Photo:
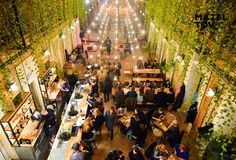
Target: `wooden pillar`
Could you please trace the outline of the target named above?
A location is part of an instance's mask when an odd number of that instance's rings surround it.
[[[216,87],[218,79],[218,76],[214,73],[213,73],[210,78],[208,85],[206,89],[200,105],[198,113],[194,123],[194,127],[198,128],[201,127],[203,121],[207,111],[208,107],[210,104],[213,97],[214,96],[207,96],[207,92],[208,92],[210,88],[214,90],[215,86]]]

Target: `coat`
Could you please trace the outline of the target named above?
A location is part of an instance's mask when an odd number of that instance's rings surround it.
[[[103,93],[111,93],[112,91],[112,82],[110,79],[109,81],[105,81],[103,87]]]
[[[106,127],[107,125],[108,130],[112,130],[115,125],[116,125],[117,117],[115,113],[110,114],[109,110],[108,112],[105,113],[106,123]]]

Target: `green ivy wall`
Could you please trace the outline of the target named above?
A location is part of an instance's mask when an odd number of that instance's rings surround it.
[[[236,44],[235,46],[236,38],[236,16],[235,18],[236,13],[235,9],[236,5],[236,2],[232,0],[224,0],[226,1],[218,0],[219,1],[211,0],[208,1],[204,0],[160,0],[148,0],[146,3],[146,27],[149,27],[151,21],[158,29],[163,29],[166,33],[166,38],[175,40],[180,46],[180,55],[185,55],[187,50],[192,49],[199,53],[200,57],[200,61],[204,61],[217,71],[221,77],[228,80],[234,87],[236,83],[235,75],[230,74],[230,72],[235,72],[236,60]],[[221,13],[225,14],[225,15],[228,20],[223,22],[220,28],[216,30],[208,28],[206,29],[199,29],[194,22],[194,18],[195,14],[206,14],[212,13],[216,14]],[[220,67],[215,63],[220,60],[227,61],[223,66],[224,67]]]
[[[0,45],[0,49],[6,49],[4,50],[15,49],[19,49],[24,48],[29,44],[33,42],[37,43],[38,39],[41,37],[46,37],[49,32],[53,31],[56,27],[60,27],[60,24],[67,22],[69,26],[73,19],[79,18],[82,25],[86,17],[86,7],[83,0],[13,0],[9,1],[0,2],[0,11],[1,9],[0,18],[0,39],[1,37]]]

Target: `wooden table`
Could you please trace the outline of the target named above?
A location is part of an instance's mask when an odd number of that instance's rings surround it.
[[[118,90],[114,88],[112,88],[112,95],[114,96],[116,91]],[[125,96],[127,93],[127,92],[131,89],[123,88]],[[160,90],[160,88],[155,88],[155,94],[157,94]],[[164,92],[169,93],[169,88],[164,88]],[[135,88],[136,93],[138,91],[139,91],[140,88]],[[145,87],[144,90],[144,94],[146,90],[146,89]]]
[[[151,74],[162,74],[161,70],[159,69],[133,69],[133,73],[138,73]]]
[[[166,111],[164,120],[161,121],[153,119],[152,124],[153,122],[154,127],[156,127],[160,129],[165,132],[169,129],[168,128],[173,121],[174,120],[176,119],[176,116],[173,114],[169,112],[167,112]]]
[[[118,123],[119,122],[125,126],[126,126],[127,129],[130,125],[130,118],[133,116],[129,114],[125,114],[127,115],[123,115],[120,119],[119,117]]]
[[[165,80],[162,78],[147,78],[137,77],[133,77],[132,80],[134,81],[138,81],[143,82],[148,80],[151,81],[163,82]]]
[[[70,160],[70,158],[73,153],[72,145],[77,142],[80,142],[82,137],[82,130],[78,130],[78,133],[76,137],[71,137],[71,139],[69,140],[67,148],[64,156],[64,160]]]

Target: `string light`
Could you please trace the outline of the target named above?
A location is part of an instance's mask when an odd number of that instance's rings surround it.
[[[50,53],[47,49],[44,53],[45,56],[48,56]]]

